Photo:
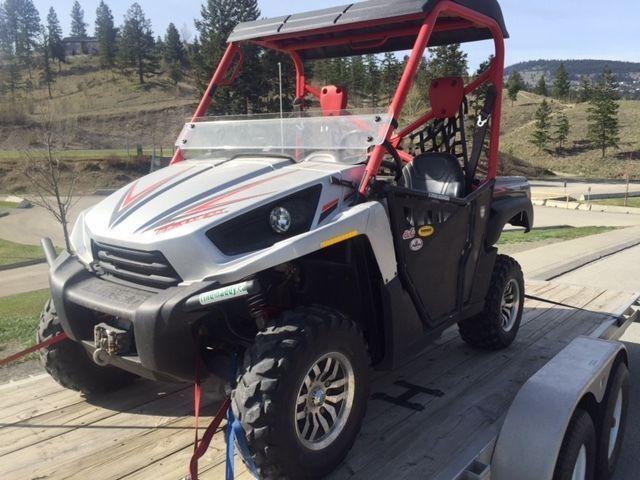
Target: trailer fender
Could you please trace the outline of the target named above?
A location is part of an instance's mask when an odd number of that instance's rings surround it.
[[[523,385],[512,403],[498,437],[491,465],[492,480],[551,480],[566,430],[577,407],[584,398],[592,395],[596,402],[602,402],[608,383],[610,373],[619,355],[626,355],[626,349],[622,343],[586,337],[579,337],[574,340]]]

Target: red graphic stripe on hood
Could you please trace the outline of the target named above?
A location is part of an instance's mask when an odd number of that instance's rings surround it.
[[[151,185],[145,188],[139,192],[134,194],[135,187],[137,186],[139,180],[135,181],[131,186],[127,192],[119,209],[119,211],[126,210],[129,206],[146,197],[158,188],[167,183],[177,176],[174,174]],[[194,168],[194,166],[190,166],[190,167],[179,173],[182,174]]]
[[[224,194],[219,195],[184,212],[176,217],[174,218],[180,218],[200,213],[219,206],[221,201],[225,200],[241,192],[276,179],[290,174],[295,172],[284,172],[284,173],[270,177],[270,178],[260,180],[244,185]],[[241,201],[251,197],[245,197],[229,202],[223,204],[227,205]],[[254,195],[258,197],[262,195]]]

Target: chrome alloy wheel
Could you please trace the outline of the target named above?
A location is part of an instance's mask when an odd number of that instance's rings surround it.
[[[613,456],[614,451],[617,444],[618,438],[620,431],[620,424],[622,420],[623,394],[623,390],[621,388],[618,393],[613,413],[613,424],[609,432],[608,459],[611,460]]]
[[[353,368],[348,358],[340,352],[332,352],[324,355],[315,361],[307,373],[299,389],[294,412],[294,420],[298,440],[307,448],[311,450],[321,450],[330,445],[340,434],[344,428],[352,410],[355,394],[355,378]]]
[[[502,299],[500,312],[502,323],[502,328],[506,333],[512,330],[517,320],[520,308],[520,287],[516,279],[511,279],[505,287]]]

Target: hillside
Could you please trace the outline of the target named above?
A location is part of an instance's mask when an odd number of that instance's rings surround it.
[[[71,161],[67,175],[82,179],[82,190],[89,193],[93,188],[119,186],[144,172],[149,162],[136,160],[136,146],[141,145],[147,158],[155,145],[157,153],[162,146],[165,157],[170,155],[172,146],[185,120],[194,111],[197,93],[186,81],[176,89],[163,75],[155,77],[142,86],[118,73],[99,71],[90,57],[74,57],[69,65],[65,65],[53,88],[53,100],[50,108],[45,87],[32,91],[31,99],[13,106],[0,102],[0,191],[21,191],[27,187],[17,168],[22,151],[37,145],[39,134],[36,122],[48,113],[71,122],[71,139],[63,157]],[[622,145],[620,151],[610,151],[607,159],[602,160],[598,151],[584,143],[586,128],[586,104],[563,104],[552,100],[553,112],[566,111],[571,124],[569,148],[561,154],[537,151],[529,142],[535,110],[542,98],[523,91],[514,105],[507,99],[504,103],[502,152],[503,174],[519,174],[533,177],[547,174],[549,170],[561,174],[590,177],[621,178],[627,169],[640,179],[640,101],[621,101],[620,117]],[[634,161],[628,162],[630,155],[634,155]]]
[[[606,68],[610,68],[618,81],[621,93],[632,98],[640,99],[640,62],[630,62],[586,59],[582,60],[545,60],[541,59],[523,62],[508,66],[505,70],[506,77],[516,71],[520,73],[525,81],[530,86],[534,86],[543,74],[548,81],[553,78],[556,71],[562,62],[565,67],[572,83],[577,86],[583,75],[593,80]]]
[[[593,148],[585,141],[587,129],[587,112],[588,104],[569,104],[548,98],[554,113],[564,112],[569,119],[571,130],[566,148],[562,152],[550,151],[541,152],[529,142],[534,128],[534,114],[543,97],[527,92],[521,92],[513,106],[505,97],[501,146],[502,150],[513,154],[531,164],[548,169],[559,175],[593,178],[605,178],[622,179],[627,171],[635,178],[640,178],[640,101],[620,101],[619,121],[621,129],[619,150],[609,150],[605,159],[601,159],[601,152]]]
[[[17,105],[10,105],[6,98],[0,104],[0,155],[11,156],[8,152],[28,148],[37,142],[36,120],[50,114],[60,119],[73,120],[75,133],[68,148],[86,150],[122,150],[129,146],[135,150],[136,144],[170,147],[174,142],[185,120],[193,111],[197,102],[195,89],[186,82],[174,87],[164,75],[154,77],[142,85],[118,73],[99,70],[93,57],[79,56],[70,59],[69,64],[64,64],[52,87],[53,99],[49,105],[46,88],[36,88],[27,100],[21,98]]]

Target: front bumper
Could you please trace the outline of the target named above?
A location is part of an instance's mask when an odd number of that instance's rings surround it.
[[[217,282],[202,282],[188,286],[177,286],[158,291],[145,290],[129,284],[102,279],[91,272],[74,257],[65,252],[52,264],[49,277],[53,302],[63,329],[72,340],[82,343],[89,352],[93,352],[93,329],[105,316],[130,325],[135,345],[135,351],[121,356],[111,356],[110,364],[154,380],[188,382],[194,382],[195,363],[198,354],[192,330],[194,323],[203,316],[203,312],[186,311],[185,304],[186,300],[218,285]]]

